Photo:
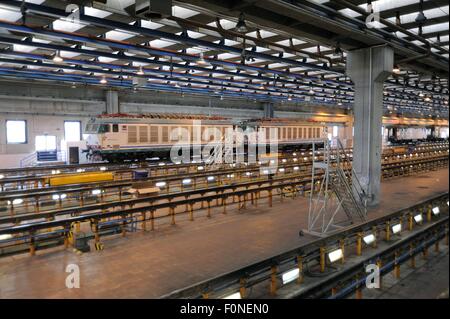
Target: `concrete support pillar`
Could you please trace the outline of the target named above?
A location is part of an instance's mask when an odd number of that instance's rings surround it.
[[[109,90],[107,91],[106,92],[106,111],[108,114],[112,114],[119,113],[120,111],[119,107],[119,103],[118,92],[116,91]]]
[[[270,102],[267,102],[263,104],[264,108],[264,117],[267,118],[273,118],[274,116],[274,104]]]
[[[361,49],[349,52],[347,60],[347,73],[351,78],[355,85],[354,110],[354,139],[353,166],[363,188],[368,196],[368,204],[371,206],[379,204],[381,173],[381,153],[383,102],[383,84],[386,79],[391,73],[393,68],[394,56],[392,48],[385,46],[374,47]]]

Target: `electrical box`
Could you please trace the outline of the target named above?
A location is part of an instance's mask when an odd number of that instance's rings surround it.
[[[138,16],[149,19],[161,19],[169,17],[172,15],[172,0],[136,0],[135,7],[135,12],[136,16]]]

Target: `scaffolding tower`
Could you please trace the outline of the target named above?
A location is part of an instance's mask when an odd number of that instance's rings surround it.
[[[357,176],[353,169],[350,156],[344,148],[339,139],[327,139],[322,142],[324,146],[322,150],[317,150],[317,143],[313,143],[312,177],[310,194],[308,220],[308,229],[304,232],[314,235],[323,237],[329,234],[357,221],[365,221],[367,212],[367,197],[365,192],[361,185]],[[344,214],[338,214],[343,211]]]

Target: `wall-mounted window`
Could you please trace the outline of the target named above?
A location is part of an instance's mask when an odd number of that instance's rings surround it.
[[[338,126],[333,126],[333,137],[337,137],[338,135]]]
[[[76,142],[80,141],[82,136],[81,133],[81,122],[79,121],[64,121],[64,133],[65,141],[68,142]]]
[[[27,142],[27,122],[24,120],[7,120],[6,123],[6,132],[7,144],[26,144]]]

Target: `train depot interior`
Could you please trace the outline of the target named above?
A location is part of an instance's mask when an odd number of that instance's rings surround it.
[[[441,0],[120,0],[66,1],[44,0],[0,0],[0,299],[279,299],[448,299],[449,287],[449,132],[448,111],[449,89],[449,2]]]

